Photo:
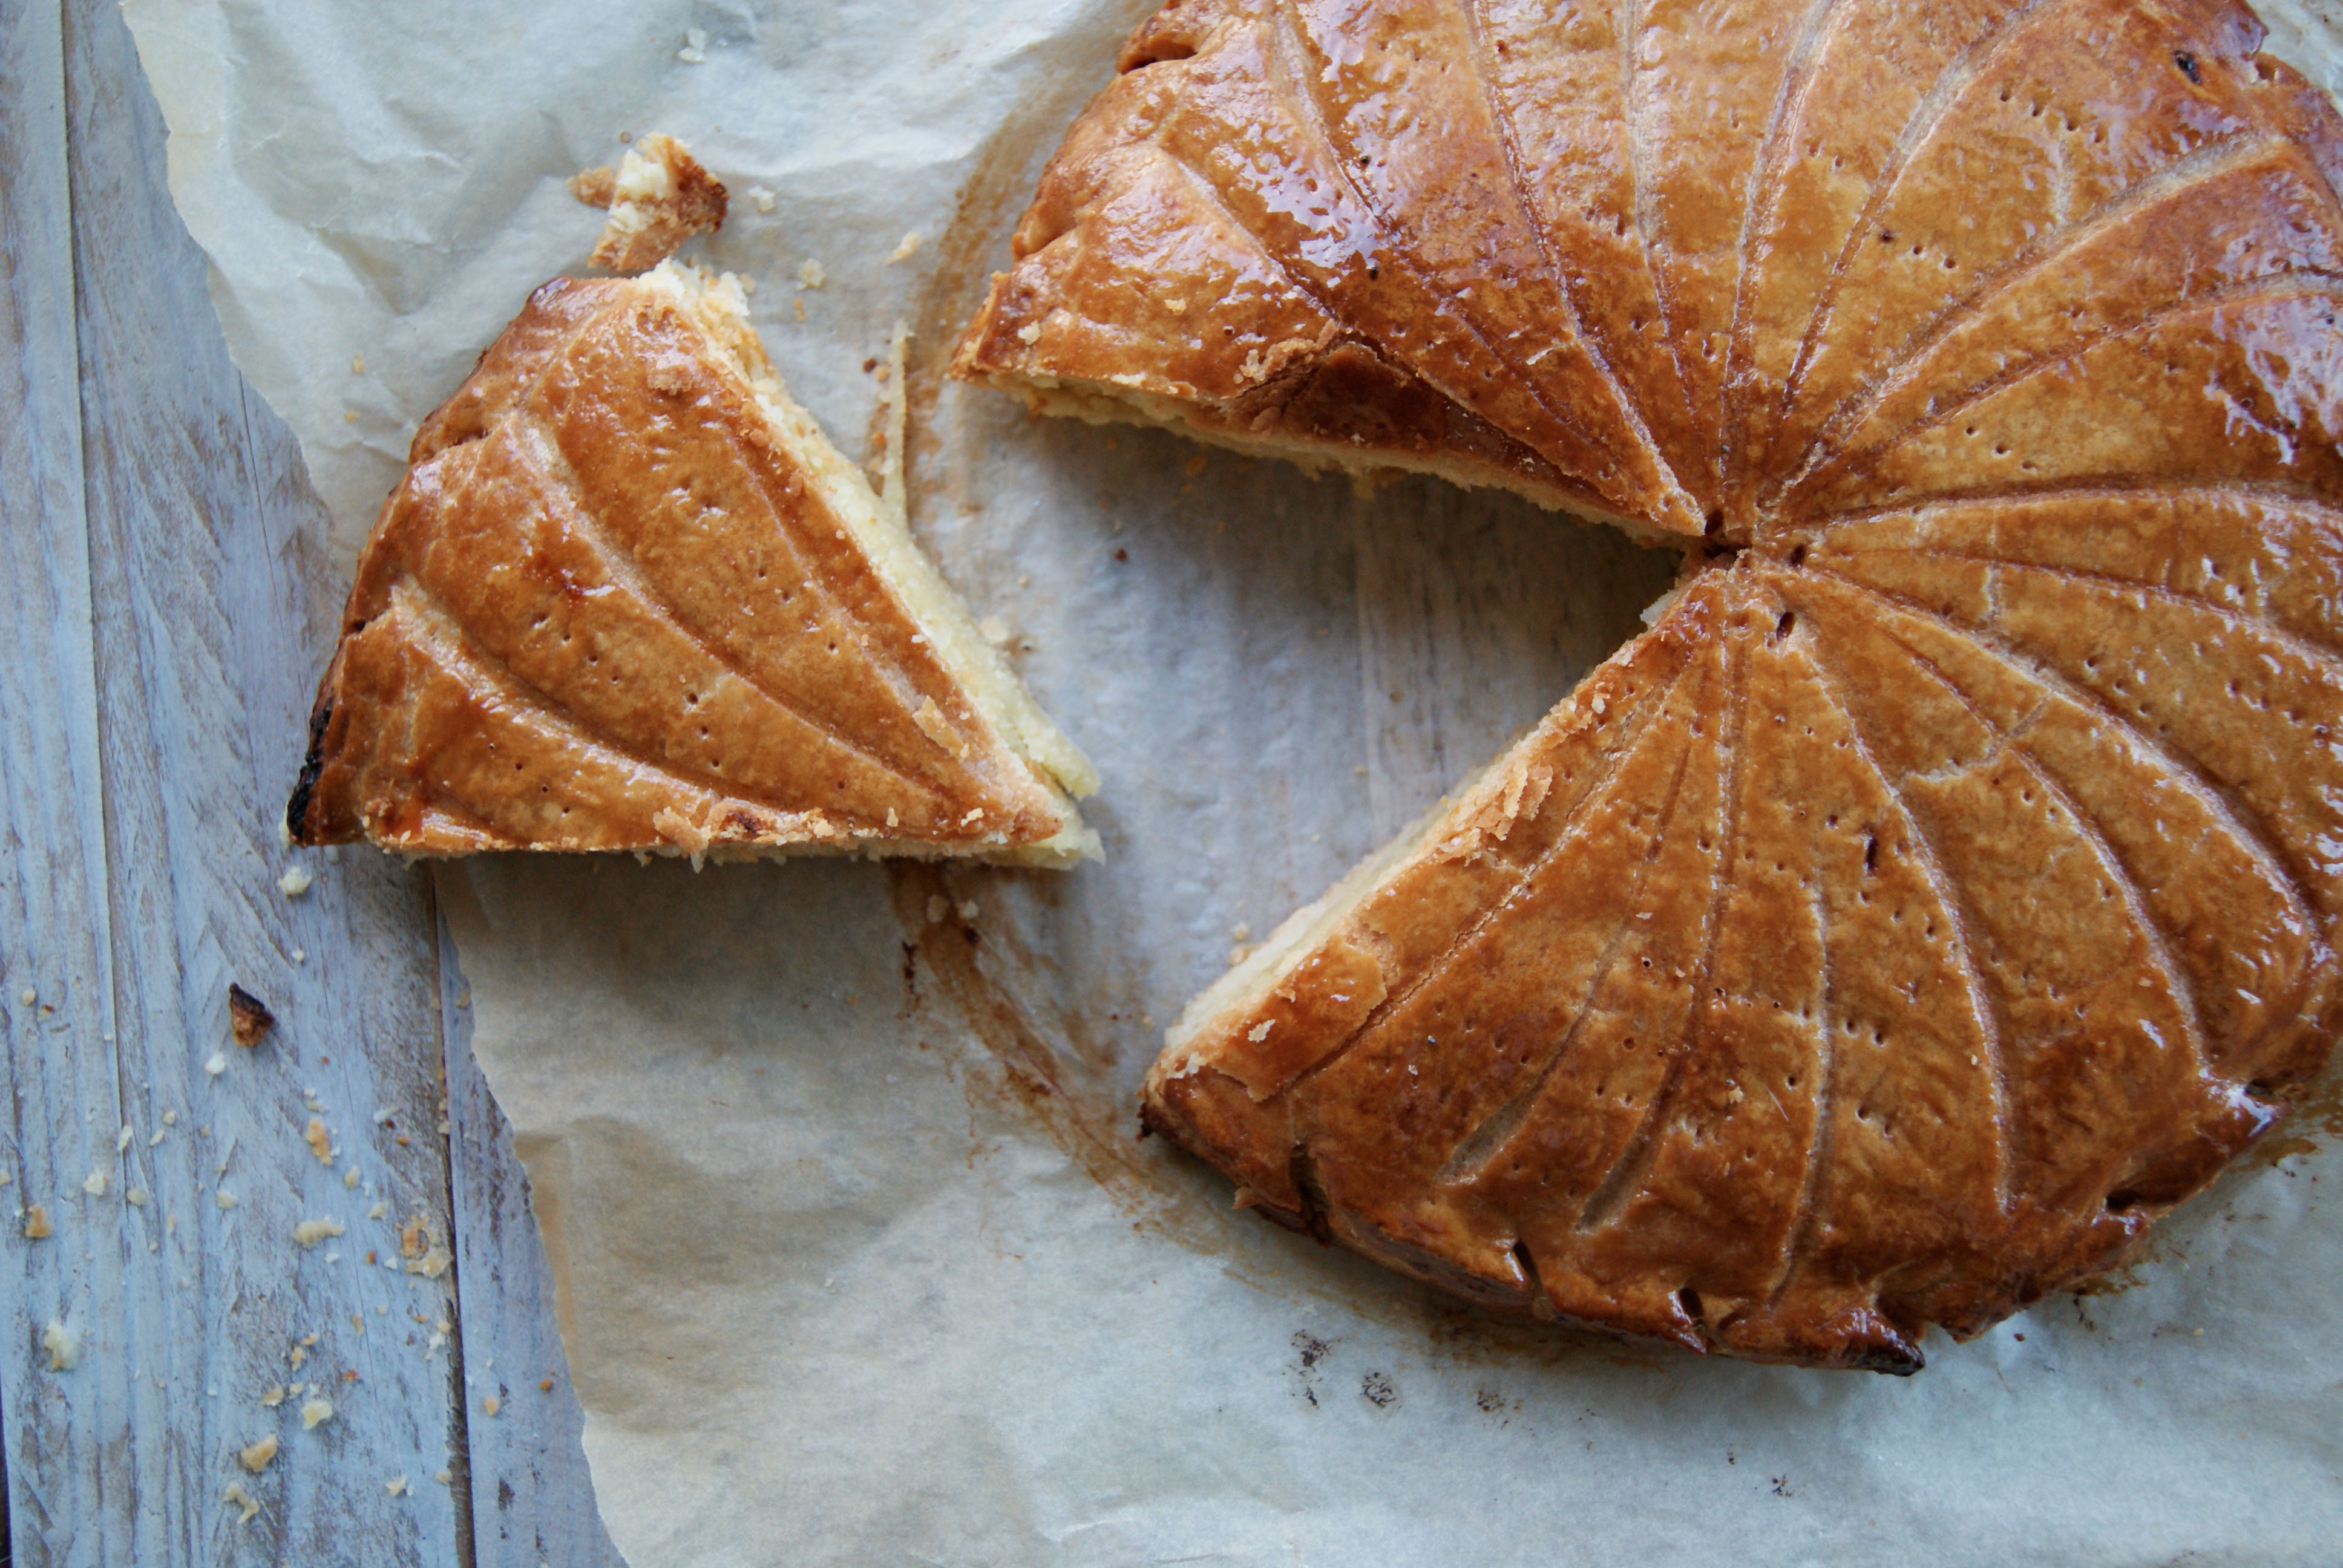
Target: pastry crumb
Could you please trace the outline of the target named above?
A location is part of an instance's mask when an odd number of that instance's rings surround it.
[[[216,1077],[226,1071],[227,1060],[224,1053],[216,1051],[204,1064],[204,1070],[208,1076]]]
[[[273,1432],[239,1450],[237,1458],[246,1471],[256,1474],[266,1469],[279,1452],[279,1440]]]
[[[482,1403],[483,1412],[491,1417],[498,1416],[501,1408],[501,1400],[496,1394],[490,1394],[484,1397]]]
[[[749,186],[744,193],[760,214],[769,214],[777,209],[777,198],[774,192],[759,185]]]
[[[694,856],[704,854],[712,840],[710,835],[699,826],[670,808],[662,806],[652,817],[652,829],[664,839]]]
[[[93,1170],[82,1183],[82,1191],[92,1196],[104,1196],[108,1185],[108,1175],[102,1170]]]
[[[330,1237],[340,1237],[346,1232],[340,1221],[328,1218],[312,1218],[297,1222],[293,1231],[293,1239],[305,1249],[314,1248],[318,1242]]]
[[[311,1397],[299,1407],[304,1431],[311,1430],[333,1417],[335,1411],[331,1402],[322,1397]]]
[[[898,263],[908,259],[916,253],[920,246],[923,236],[919,231],[910,231],[906,234],[887,259],[888,264]]]
[[[307,893],[313,884],[314,879],[311,872],[304,866],[297,863],[287,868],[278,879],[279,890],[288,898],[297,898]]]
[[[912,715],[914,723],[930,740],[950,752],[957,759],[965,759],[969,753],[968,742],[950,727],[932,697],[928,697]]]
[[[616,171],[611,166],[602,166],[582,171],[571,176],[568,184],[573,197],[583,205],[603,208],[610,206],[615,195]]]
[[[392,1478],[386,1483],[386,1490],[391,1496],[399,1496],[407,1493],[408,1487],[407,1476],[399,1475]]]
[[[223,1189],[215,1192],[216,1206],[222,1210],[228,1210],[236,1207],[239,1201],[237,1196]]]
[[[260,1512],[259,1506],[245,1490],[241,1483],[231,1482],[223,1492],[223,1501],[237,1505],[240,1511],[237,1521],[238,1524],[246,1523]]]
[[[570,191],[581,203],[608,208],[609,218],[589,257],[593,265],[613,272],[642,272],[667,259],[688,237],[719,228],[728,213],[728,193],[674,136],[654,132],[628,149],[615,170],[607,166],[581,172],[570,180]]]
[[[58,1318],[52,1318],[45,1326],[41,1334],[41,1344],[49,1355],[49,1370],[53,1372],[65,1372],[73,1370],[78,1362],[80,1345],[80,1334]]]
[[[675,56],[679,61],[689,64],[705,63],[706,57],[707,35],[704,30],[698,28],[688,28],[684,35],[684,44]]]
[[[275,1018],[272,1010],[239,984],[231,983],[228,989],[228,1001],[232,1036],[236,1045],[247,1049],[254,1048],[274,1025]]]
[[[330,1166],[334,1161],[328,1132],[321,1119],[313,1116],[308,1121],[304,1133],[304,1141],[320,1163]]]
[[[288,1391],[283,1384],[274,1384],[259,1396],[258,1402],[266,1408],[275,1409],[287,1397]]]
[[[824,286],[827,277],[826,269],[819,260],[809,257],[802,261],[798,270],[799,286],[802,288],[819,289]]]
[[[405,1272],[437,1279],[453,1261],[452,1254],[435,1235],[427,1215],[417,1212],[402,1226],[400,1236],[400,1253],[408,1261],[405,1265]]]

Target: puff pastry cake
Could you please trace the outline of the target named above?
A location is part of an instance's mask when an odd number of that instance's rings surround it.
[[[897,499],[883,502],[784,392],[749,323],[738,282],[668,263],[637,279],[547,283],[414,439],[409,471],[387,503],[363,553],[287,821],[299,843],[359,839],[415,855],[513,849],[714,854],[873,852],[1061,864],[1097,852],[1071,799],[1096,788],[1091,765],[1042,714],[912,542]]]
[[[2282,1112],[2335,1040],[2343,871],[2343,229],[2335,110],[2260,46],[2255,18],[2221,0],[1176,0],[1142,26],[1051,166],[957,367],[1057,412],[1144,420],[1318,465],[1439,472],[1688,540],[1685,575],[1648,633],[1621,650],[1455,800],[1293,920],[1188,1010],[1144,1087],[1143,1119],[1233,1177],[1242,1204],[1486,1304],[1757,1359],[1912,1372],[1930,1324],[1962,1337],[2108,1267]]]

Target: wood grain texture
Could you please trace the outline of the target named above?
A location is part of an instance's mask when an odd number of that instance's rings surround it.
[[[458,1563],[472,1557],[458,1477],[463,1422],[456,1396],[455,1271],[412,1272],[400,1254],[400,1221],[450,1239],[435,944],[421,878],[373,855],[300,856],[317,886],[288,900],[276,820],[299,749],[311,686],[331,641],[343,586],[314,542],[325,531],[291,437],[230,367],[204,286],[204,264],[168,204],[160,123],[114,6],[5,2],[0,21],[0,546],[17,592],[0,682],[0,1002],[11,1066],[0,1203],[0,1384],[15,1561],[27,1563],[246,1562]],[[256,992],[279,1021],[253,1051],[228,1042],[228,983]],[[54,1321],[79,1342],[74,1366],[54,1371],[42,1332]],[[236,1450],[271,1433],[281,1451],[258,1475],[239,1467]],[[310,1431],[298,1414],[312,1382],[335,1413]],[[343,1227],[305,1250],[293,1228],[321,1218]],[[42,1204],[55,1234],[27,1240],[21,1213]],[[248,1522],[222,1493],[234,1482],[259,1506]],[[271,1408],[260,1396],[286,1385],[301,1391]],[[304,1135],[321,1123],[330,1162]]]
[[[453,1202],[462,1257],[458,1271],[471,1512],[470,1539],[476,1568],[625,1568],[599,1517],[581,1443],[583,1415],[572,1386],[552,1311],[554,1293],[523,1171],[513,1152],[511,1132],[471,1052],[472,1000],[444,919],[437,923],[448,1095]],[[493,1394],[498,1413],[488,1416],[484,1402]]]

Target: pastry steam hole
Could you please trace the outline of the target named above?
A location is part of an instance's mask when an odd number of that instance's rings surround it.
[[[1121,74],[1128,74],[1152,65],[1193,58],[1197,51],[1194,42],[1184,38],[1164,37],[1151,41],[1145,46],[1128,55],[1119,63]]]
[[[1511,1248],[1512,1255],[1529,1286],[1531,1296],[1531,1308],[1534,1313],[1543,1311],[1550,1313],[1552,1310],[1536,1261],[1525,1240],[1517,1238]]]

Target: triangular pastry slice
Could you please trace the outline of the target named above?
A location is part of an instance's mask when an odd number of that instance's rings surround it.
[[[1143,27],[1054,162],[960,365],[1074,413],[1113,407],[1217,437],[1424,467],[1558,498],[1573,485],[1652,530],[1705,532],[1652,630],[1620,651],[1480,780],[1286,927],[1189,1009],[1144,1087],[1144,1119],[1232,1176],[1247,1206],[1482,1302],[1757,1359],[1912,1371],[1932,1324],[1964,1337],[2110,1266],[2281,1114],[2343,1030],[2343,118],[2260,45],[2252,14],[2223,0],[1764,0],[1742,5],[1440,0],[1178,0]],[[1319,397],[1343,363],[1375,366],[1347,400]],[[1557,407],[1616,460],[1595,463],[1562,437]]]
[[[1097,851],[1071,799],[1096,788],[1091,765],[1043,715],[913,543],[903,520],[786,395],[749,323],[738,282],[668,263],[637,279],[546,284],[414,440],[409,471],[386,505],[362,556],[338,647],[322,683],[287,825],[299,843],[358,839],[417,855],[513,849],[716,854],[867,852],[1063,864]]]

